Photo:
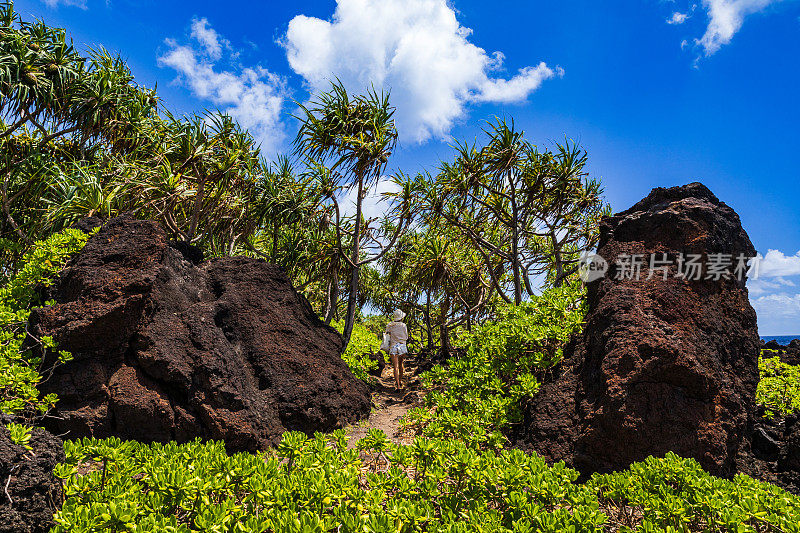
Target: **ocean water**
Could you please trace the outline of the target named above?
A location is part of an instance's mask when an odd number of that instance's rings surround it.
[[[793,339],[800,339],[800,335],[786,335],[782,336],[760,336],[765,342],[769,342],[771,340],[775,340],[781,345],[785,346],[789,344]]]

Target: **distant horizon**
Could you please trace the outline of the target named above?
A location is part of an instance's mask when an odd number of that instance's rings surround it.
[[[761,340],[762,339],[774,340],[781,339],[800,339],[800,334],[790,334],[788,335],[760,335]]]

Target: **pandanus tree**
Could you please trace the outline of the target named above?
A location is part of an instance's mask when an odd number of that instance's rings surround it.
[[[381,232],[390,227],[386,223],[371,228],[370,221],[363,221],[363,202],[367,194],[380,180],[397,141],[397,133],[393,118],[394,108],[390,106],[388,94],[378,94],[373,88],[365,95],[350,96],[341,83],[332,83],[331,90],[320,95],[308,105],[300,105],[300,128],[295,140],[296,153],[311,167],[325,169],[317,172],[322,189],[334,208],[337,248],[350,269],[347,306],[343,336],[347,346],[351,335],[358,305],[359,278],[362,266],[378,260],[390,249],[409,222],[410,196],[404,184],[399,185],[406,194],[397,197],[401,200],[390,208],[395,220],[390,235]],[[342,241],[347,222],[339,205],[338,197],[342,191],[355,191],[355,210],[348,234],[349,250],[345,251]]]
[[[97,152],[97,145],[102,144],[106,152],[120,153],[127,152],[146,141],[140,126],[154,116],[157,103],[154,92],[138,87],[124,61],[102,50],[92,51],[88,58],[81,56],[67,39],[64,30],[51,28],[40,21],[28,23],[21,20],[8,1],[0,4],[0,153],[0,197],[3,213],[3,235],[9,237],[13,233],[20,242],[28,244],[42,232],[44,219],[40,203],[29,200],[44,196],[50,179],[57,173],[53,167],[66,161],[87,161]]]
[[[601,190],[597,182],[588,178],[585,171],[586,153],[573,143],[557,144],[555,151],[540,151],[525,139],[522,133],[501,119],[487,128],[488,143],[482,148],[466,144],[456,145],[457,155],[453,163],[443,163],[437,176],[421,180],[417,190],[421,208],[428,220],[441,220],[460,229],[483,259],[494,288],[503,299],[510,303],[503,271],[510,271],[513,302],[520,304],[525,294],[534,295],[531,277],[543,273],[549,282],[558,287],[576,271],[579,251],[593,246],[599,217],[607,211],[600,196]]]
[[[491,292],[491,287],[483,268],[483,263],[477,253],[460,234],[460,230],[445,224],[433,226],[418,223],[413,231],[404,235],[397,245],[384,259],[381,285],[386,293],[378,308],[388,312],[398,305],[414,310],[416,315],[422,317],[422,329],[426,332],[428,347],[433,347],[433,328],[438,326],[440,347],[447,352],[450,348],[450,328],[463,324],[470,326],[472,320],[484,307]]]
[[[145,204],[142,211],[159,218],[177,239],[194,244],[201,243],[208,244],[214,254],[230,253],[256,230],[250,214],[258,176],[263,174],[264,168],[255,140],[228,115],[217,113],[208,113],[204,115],[179,120],[169,115],[151,124],[153,142],[129,161],[119,161],[118,167],[124,169],[137,186],[138,191]]]

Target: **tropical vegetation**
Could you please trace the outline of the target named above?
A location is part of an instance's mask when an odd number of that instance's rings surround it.
[[[405,420],[405,429],[416,434],[412,445],[397,445],[376,429],[350,448],[343,431],[311,436],[289,431],[276,448],[253,454],[228,454],[222,442],[146,444],[116,439],[65,441],[66,460],[54,472],[64,483],[64,503],[56,515],[55,532],[148,531],[185,532],[640,531],[800,531],[800,498],[742,475],[726,481],[706,474],[695,461],[670,454],[631,465],[628,470],[584,479],[561,463],[549,467],[540,456],[506,448],[509,427],[520,420],[521,405],[537,392],[542,376],[562,359],[564,342],[581,328],[585,309],[583,288],[576,275],[579,252],[596,245],[599,218],[608,211],[599,182],[587,175],[587,152],[570,140],[547,146],[536,145],[508,118],[489,120],[480,139],[453,144],[453,156],[431,171],[409,176],[390,166],[397,139],[390,95],[365,87],[365,94],[351,94],[338,82],[297,110],[298,131],[291,153],[267,161],[254,138],[230,117],[213,109],[194,116],[174,116],[153,90],[137,84],[124,60],[102,49],[78,51],[64,30],[22,20],[9,1],[0,7],[0,411],[13,439],[25,447],[32,427],[45,418],[59,399],[38,394],[37,385],[71,357],[47,338],[34,338],[25,327],[32,309],[50,304],[47,287],[90,236],[72,227],[85,216],[105,220],[126,212],[160,221],[174,239],[200,247],[206,256],[249,255],[281,265],[323,320],[344,334],[343,358],[356,376],[368,382],[388,314],[397,306],[407,310],[410,334],[423,353],[449,360],[425,373],[426,399]],[[800,411],[799,371],[763,354],[758,397],[769,417]],[[364,200],[386,179],[392,182],[383,196],[384,214],[374,219],[364,216]]]

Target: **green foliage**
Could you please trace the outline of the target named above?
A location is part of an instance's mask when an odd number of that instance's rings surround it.
[[[800,411],[800,366],[789,365],[781,362],[779,357],[766,357],[770,354],[770,350],[763,350],[762,355],[759,360],[760,379],[757,390],[757,403],[765,407],[765,417],[772,418],[779,415],[784,415]]]
[[[33,449],[29,445],[31,437],[31,428],[21,424],[14,423],[10,423],[5,426],[8,430],[10,435],[11,441],[29,450]]]
[[[273,453],[226,455],[223,443],[153,444],[89,439],[65,443],[68,461],[57,468],[56,474],[65,480],[65,504],[57,515],[55,532],[136,531],[182,531],[258,532],[265,531],[295,532],[338,531],[342,532],[489,531],[599,531],[605,519],[588,487],[574,484],[578,473],[561,465],[549,468],[541,458],[517,450],[479,453],[461,443],[417,439],[411,446],[392,445],[381,431],[373,430],[357,449],[347,449],[343,431],[308,438],[300,433],[288,432]]]
[[[391,444],[381,431],[371,430],[355,449],[348,449],[343,430],[329,435],[317,434],[313,439],[295,431],[286,434],[276,450],[260,454],[226,454],[223,442],[145,445],[131,441],[86,439],[65,443],[67,460],[54,471],[64,480],[65,503],[56,516],[55,533],[84,533],[105,531],[338,532],[431,532],[682,531],[800,531],[800,498],[742,475],[728,481],[705,474],[696,462],[669,454],[663,459],[650,458],[623,472],[595,476],[585,484],[576,483],[579,474],[560,463],[550,467],[539,456],[515,450],[479,451],[459,441],[418,438],[409,446]]]
[[[595,475],[588,484],[596,489],[604,510],[610,515],[609,525],[624,531],[667,531],[796,532],[800,531],[800,499],[770,484],[759,482],[745,475],[737,475],[731,480],[716,478],[703,471],[697,461],[682,458],[670,452],[662,460],[651,457],[642,462],[632,464],[629,470],[606,475]]]
[[[27,422],[31,422],[44,414],[53,407],[56,401],[55,395],[40,396],[36,386],[42,379],[41,359],[32,355],[30,350],[20,349],[27,335],[25,326],[32,307],[45,303],[37,300],[37,287],[50,285],[69,257],[82,248],[89,236],[79,230],[67,229],[35,244],[32,250],[24,256],[22,269],[0,289],[0,369],[0,409],[4,413],[18,417]],[[40,343],[41,347],[51,349],[55,347],[52,339],[47,337],[36,339],[30,337],[31,341]],[[62,363],[72,358],[69,353],[61,351],[56,364]]]
[[[371,354],[379,352],[381,342],[369,327],[362,323],[358,322],[354,324],[350,341],[342,357],[356,377],[367,382],[369,381],[369,371],[377,369],[378,363],[370,357]],[[341,333],[344,331],[344,320],[332,322],[332,326]]]
[[[483,446],[500,447],[505,440],[502,432],[509,424],[519,420],[519,405],[538,391],[537,373],[550,368],[561,360],[563,343],[581,326],[584,315],[582,285],[576,284],[551,289],[523,304],[504,306],[497,311],[496,319],[476,327],[459,338],[457,344],[463,348],[464,354],[451,358],[448,367],[435,366],[424,378],[427,386],[433,390],[426,397],[427,409],[415,409],[406,422],[420,427],[427,436],[443,438],[458,438]]]

